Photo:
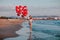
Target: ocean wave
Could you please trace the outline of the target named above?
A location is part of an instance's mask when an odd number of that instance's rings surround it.
[[[60,34],[60,20],[38,20],[33,22],[33,27],[32,28],[34,32],[33,35],[35,35],[35,39],[34,37],[33,40],[59,40]]]
[[[36,20],[32,23],[40,24],[51,25],[53,25],[60,26],[60,20]]]

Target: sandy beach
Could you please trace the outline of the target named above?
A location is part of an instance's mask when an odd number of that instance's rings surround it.
[[[4,38],[11,37],[17,37],[19,35],[15,33],[15,32],[22,28],[21,24],[25,21],[22,19],[0,19],[0,40],[3,40]]]

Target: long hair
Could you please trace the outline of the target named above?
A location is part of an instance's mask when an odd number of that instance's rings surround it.
[[[30,14],[29,18],[32,19],[32,16]]]

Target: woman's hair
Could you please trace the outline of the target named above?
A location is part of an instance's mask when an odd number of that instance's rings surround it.
[[[32,16],[30,14],[29,18],[32,19]]]

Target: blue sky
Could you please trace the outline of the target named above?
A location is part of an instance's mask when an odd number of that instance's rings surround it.
[[[0,0],[0,5],[8,6],[21,5],[34,6],[47,7],[55,7],[60,6],[60,0]]]
[[[16,16],[15,10],[14,10],[16,5],[27,5],[29,10],[29,14],[34,15],[60,15],[60,0],[0,0],[0,17],[1,15],[5,16],[3,15],[8,16],[6,15],[11,16]],[[2,9],[1,10],[1,8],[2,8]]]

